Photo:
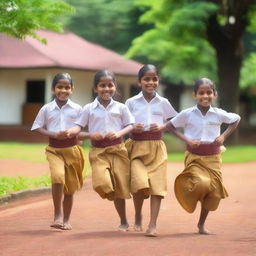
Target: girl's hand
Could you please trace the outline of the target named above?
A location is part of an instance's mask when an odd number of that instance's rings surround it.
[[[120,137],[119,133],[117,132],[110,131],[110,133],[109,131],[106,135],[105,133],[105,138],[107,138],[111,140],[112,140],[116,139]]]
[[[77,136],[81,130],[81,127],[77,125],[75,126],[70,128],[65,131],[68,138],[71,138]]]
[[[186,143],[192,148],[196,148],[199,147],[200,143],[201,142],[197,140],[193,140],[187,139]]]
[[[69,138],[68,135],[68,134],[67,130],[63,131],[60,131],[56,133],[55,137],[56,139],[63,140]]]
[[[215,139],[214,144],[220,146],[223,144],[225,139],[224,140],[224,136],[221,135]]]
[[[67,137],[68,138],[72,138],[76,136],[77,135],[70,130],[66,130],[65,133]]]
[[[134,124],[134,126],[133,131],[136,133],[140,133],[144,131],[144,124],[142,123],[138,123]]]
[[[165,125],[161,125],[156,123],[152,123],[151,125],[150,123],[150,129],[149,130],[154,132],[161,131],[165,128]]]
[[[104,139],[104,135],[102,133],[98,132],[93,132],[95,133],[91,133],[89,136],[90,139],[93,140],[100,140]]]

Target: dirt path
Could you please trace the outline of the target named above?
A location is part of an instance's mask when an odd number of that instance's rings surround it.
[[[0,172],[0,176],[25,176],[34,177],[43,175],[49,172],[48,168],[48,164],[47,162],[41,163],[33,163],[28,161],[13,159],[0,159],[0,167],[1,165]]]
[[[52,216],[52,204],[50,195],[46,195],[21,201],[0,207],[0,256],[7,256],[126,256],[213,256],[256,256],[256,223],[255,219],[256,213],[255,195],[256,175],[256,162],[240,164],[224,164],[223,171],[224,183],[230,195],[227,199],[223,200],[218,210],[209,215],[208,228],[216,234],[208,236],[204,236],[196,234],[196,226],[199,208],[194,214],[187,214],[179,205],[174,197],[173,188],[174,177],[182,170],[183,163],[169,163],[169,170],[170,174],[169,181],[170,186],[168,196],[163,201],[159,217],[158,227],[159,237],[155,238],[149,238],[140,233],[130,231],[126,233],[120,233],[115,230],[118,225],[118,219],[112,203],[101,199],[91,188],[90,180],[87,181],[82,191],[76,194],[72,217],[73,231],[67,231],[54,230],[48,227]],[[132,200],[127,200],[127,215],[132,226],[134,214]],[[149,218],[148,212],[149,202],[147,199],[143,208],[145,229]]]

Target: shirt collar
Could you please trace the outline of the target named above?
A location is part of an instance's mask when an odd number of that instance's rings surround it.
[[[145,100],[143,93],[142,92],[142,91],[134,97],[137,99],[139,99],[144,98]],[[161,99],[161,97],[156,91],[155,97],[151,100],[157,99]]]
[[[92,108],[94,108],[94,109],[101,105],[98,99],[98,97],[96,97],[94,101],[92,103]],[[111,100],[108,106],[108,107],[114,103],[114,101],[111,97]]]
[[[213,107],[211,105],[209,109],[207,112],[207,113],[210,112],[215,112]],[[196,104],[193,109],[193,111],[197,111],[201,112],[199,108],[198,108]]]
[[[59,109],[60,109],[55,100],[55,99],[51,102],[51,106],[50,110]],[[67,102],[64,106],[63,104],[63,108],[65,106],[70,106],[72,108],[76,107],[75,106],[73,102],[72,102],[69,98]]]

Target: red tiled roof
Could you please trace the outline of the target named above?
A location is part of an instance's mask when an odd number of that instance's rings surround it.
[[[141,65],[141,64],[135,61],[125,59],[120,55],[99,45],[90,42],[70,32],[62,34],[43,30],[38,31],[39,36],[46,38],[48,42],[46,46],[35,39],[28,37],[24,40],[21,40],[7,36],[3,34],[0,34],[0,68],[25,68],[58,67],[87,70],[93,70],[108,69],[118,74],[129,75],[136,75]]]

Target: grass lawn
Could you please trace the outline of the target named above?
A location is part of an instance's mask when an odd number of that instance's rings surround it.
[[[46,144],[30,144],[26,143],[4,142],[0,142],[0,159],[16,159],[28,161],[33,162],[46,162],[45,153],[44,153]],[[24,177],[0,177],[0,196],[7,194],[11,192],[30,188],[46,186],[50,186],[50,179],[48,174],[43,176],[34,178]],[[228,146],[226,152],[222,153],[223,163],[232,163],[241,162],[256,161],[256,145],[242,145],[240,146]],[[184,152],[172,152],[168,154],[168,161],[183,161],[184,157]],[[88,155],[89,147],[87,143],[84,147],[85,153],[87,157]],[[85,175],[88,173],[88,160],[86,156],[86,164]],[[167,143],[172,146],[173,151],[173,143]]]
[[[46,162],[45,150],[46,144],[34,144],[10,142],[0,142],[0,159],[15,159],[27,161],[32,162]],[[8,194],[12,192],[28,189],[40,187],[46,187],[51,185],[50,177],[47,174],[42,176],[36,177],[25,177],[21,176],[11,177],[0,177],[0,196]],[[86,176],[88,172],[88,161],[86,158],[86,163],[84,172],[84,176]],[[85,146],[85,155],[87,156],[89,148]]]
[[[222,157],[223,163],[235,163],[252,161],[256,161],[256,145],[242,145],[240,146],[229,146],[225,147],[228,149],[222,154]],[[169,153],[168,156],[168,161],[183,161],[184,157],[184,153]]]

